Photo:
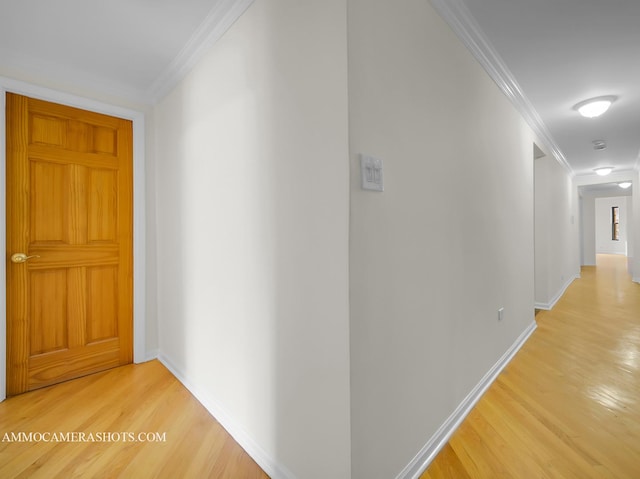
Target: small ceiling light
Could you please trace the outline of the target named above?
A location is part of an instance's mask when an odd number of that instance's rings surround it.
[[[583,101],[575,105],[574,107],[582,116],[590,118],[598,117],[607,111],[612,103],[618,98],[614,96],[602,96]]]
[[[625,189],[629,188],[632,184],[631,182],[627,181],[626,181],[618,184],[619,187]]]
[[[604,176],[608,175],[613,171],[613,167],[600,167],[593,170],[600,176]]]

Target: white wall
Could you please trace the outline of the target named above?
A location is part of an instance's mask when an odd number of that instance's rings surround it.
[[[148,111],[145,115],[146,134],[145,149],[145,156],[147,160],[145,164],[145,178],[146,200],[145,206],[146,220],[146,236],[145,253],[146,275],[146,309],[147,313],[146,328],[147,355],[149,360],[157,358],[159,345],[158,320],[158,277],[157,270],[158,266],[157,245],[157,222],[156,161],[155,120],[153,111]]]
[[[162,357],[274,478],[292,476],[305,479],[350,478],[348,254],[348,142],[346,12],[345,0],[263,0],[255,2],[177,88],[156,107],[156,154],[160,349]]]
[[[628,267],[628,271],[633,277],[633,264],[635,255],[636,239],[634,235],[636,234],[634,222],[635,214],[633,208],[633,196],[626,197],[627,218],[627,226],[626,230],[627,234],[627,251]]]
[[[535,302],[537,308],[550,309],[561,296],[569,284],[580,274],[579,241],[579,214],[577,188],[572,184],[572,179],[564,168],[552,157],[546,156],[535,160]]]
[[[489,370],[533,322],[534,307],[533,180],[533,135],[523,119],[426,0],[349,0],[349,81],[351,177],[351,250],[350,259],[351,323],[352,470],[354,479],[389,479],[402,471]],[[365,153],[384,160],[385,192],[376,193],[359,190],[359,153]],[[498,322],[498,309],[504,306],[505,320]]]
[[[640,283],[640,171],[635,171],[632,176],[633,180],[633,190],[631,202],[632,206],[631,210],[632,214],[632,224],[631,228],[633,231],[630,236],[633,241],[630,251],[631,260],[630,261],[630,272],[632,275],[633,281]],[[640,163],[636,166],[640,167]]]
[[[547,191],[549,187],[548,182],[548,161],[548,157],[543,157],[534,160],[534,223],[535,279],[535,299],[536,305],[542,302],[541,298],[548,296],[548,261],[550,244],[549,237],[550,231],[548,214],[550,201]]]
[[[596,246],[595,207],[595,197],[585,195],[581,197],[582,210],[581,208],[582,236],[582,260],[581,264],[587,266],[596,266]]]
[[[627,255],[627,197],[621,196],[620,197],[604,198],[595,198],[595,218],[596,240],[596,253],[615,254]],[[611,211],[614,206],[619,206],[619,231],[620,235],[619,240],[612,240],[612,215]]]

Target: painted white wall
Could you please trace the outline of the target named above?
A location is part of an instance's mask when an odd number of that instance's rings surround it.
[[[348,253],[349,199],[346,16],[346,0],[264,0],[255,3],[155,110],[158,250],[158,309],[161,357],[273,477],[349,479],[350,475]]]
[[[596,253],[627,255],[627,199],[623,196],[610,198],[595,198],[595,218],[596,240]],[[620,239],[616,241],[612,240],[612,222],[611,211],[614,206],[619,206],[620,221],[619,226]]]
[[[626,230],[627,234],[627,249],[628,271],[631,276],[633,276],[633,265],[635,254],[635,231],[634,222],[635,214],[633,208],[633,196],[626,196],[627,226]]]
[[[582,261],[582,265],[589,266],[596,266],[596,237],[595,214],[595,197],[586,195],[581,197],[582,207],[581,215],[582,227],[582,248],[583,254]]]
[[[548,193],[549,186],[548,181],[549,174],[548,169],[548,157],[544,157],[534,160],[534,226],[535,288],[535,299],[536,305],[546,302],[541,298],[547,298],[549,289],[548,280],[548,264],[550,241],[549,242],[550,230],[548,214],[550,207],[550,199]]]
[[[632,258],[630,262],[630,272],[634,281],[640,284],[640,171],[636,170],[632,175],[633,181],[633,189],[631,202],[632,206],[631,210],[633,215],[632,226],[633,231],[630,237],[633,241],[630,254]],[[636,166],[640,167],[640,163]]]
[[[534,303],[533,134],[520,115],[429,4],[421,0],[349,0],[349,79],[351,182],[351,246],[350,253],[351,327],[352,469],[354,479],[396,478],[520,334],[533,324]],[[359,153],[368,154],[384,160],[384,193],[362,191],[359,186]],[[498,309],[504,307],[505,319],[498,323]]]
[[[157,359],[159,350],[158,317],[158,312],[157,235],[157,222],[156,163],[155,120],[154,113],[150,110],[145,113],[146,127],[145,156],[148,160],[145,165],[145,178],[146,200],[145,204],[146,222],[145,262],[146,268],[146,310],[147,314],[146,329],[147,359]]]
[[[569,285],[580,274],[579,243],[579,214],[577,190],[567,172],[553,157],[547,156],[535,160],[535,302],[537,308],[550,309],[561,296]]]

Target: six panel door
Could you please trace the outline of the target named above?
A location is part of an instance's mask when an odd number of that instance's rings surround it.
[[[130,121],[7,93],[7,169],[7,394],[12,395],[132,362],[133,293],[132,222],[132,125]]]

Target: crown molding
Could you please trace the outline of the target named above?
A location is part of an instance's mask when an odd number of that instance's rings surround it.
[[[79,68],[60,65],[46,58],[32,58],[17,54],[11,49],[0,45],[0,63],[3,67],[3,74],[27,82],[33,82],[46,77],[48,86],[61,91],[73,91],[87,97],[97,94],[101,97],[108,97],[117,101],[123,100],[144,106],[155,104],[165,96],[178,82],[184,78],[216,41],[220,39],[239,17],[240,17],[255,0],[213,0],[214,5],[182,49],[169,65],[148,88],[133,86],[113,78],[108,79],[88,73]]]
[[[226,32],[249,7],[255,0],[219,0],[214,6],[183,48],[171,63],[150,86],[147,98],[150,103],[156,103],[169,93],[174,86],[187,75],[202,57]]]
[[[545,145],[556,160],[566,169],[570,176],[574,177],[574,172],[560,148],[555,141],[539,115],[522,90],[515,78],[497,52],[491,44],[462,0],[431,0],[432,4],[442,17],[449,25],[497,85],[510,100],[534,132]]]

